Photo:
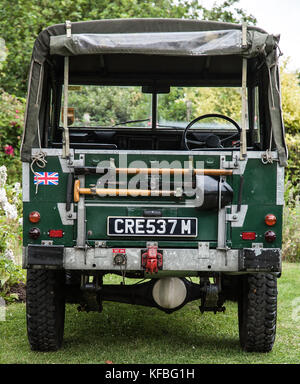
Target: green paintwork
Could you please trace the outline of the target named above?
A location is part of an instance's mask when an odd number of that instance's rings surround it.
[[[50,202],[34,203],[29,203],[24,203],[23,210],[23,222],[24,234],[23,239],[24,245],[31,244],[40,244],[42,240],[53,240],[54,245],[58,245],[73,246],[74,244],[73,240],[74,238],[74,227],[71,225],[62,225],[59,213],[55,202]],[[34,210],[39,211],[41,215],[41,219],[39,223],[35,224],[31,224],[28,219],[28,214]],[[31,227],[36,227],[40,229],[41,235],[39,239],[33,240],[28,238],[28,232]],[[48,233],[50,229],[63,230],[64,234],[63,238],[57,238],[53,239],[49,237]]]
[[[53,243],[58,245],[73,246],[74,244],[74,228],[71,224],[67,226],[62,224],[56,203],[66,201],[67,174],[62,172],[59,160],[57,156],[47,156],[47,164],[45,168],[34,167],[34,170],[40,172],[59,172],[59,184],[56,186],[39,185],[36,194],[36,187],[34,184],[34,176],[32,172],[30,172],[30,202],[23,202],[23,245],[25,246],[29,244],[40,244],[42,240],[53,240]],[[31,224],[29,221],[28,216],[30,212],[35,210],[39,212],[41,216],[40,222],[36,224]],[[48,235],[49,229],[61,229],[65,232],[63,238],[59,238],[51,239]],[[39,239],[35,240],[29,239],[28,232],[31,227],[36,227],[40,229],[41,235]]]
[[[276,206],[277,163],[263,165],[260,159],[253,159],[249,158],[245,170],[242,203],[249,206],[243,228],[231,228],[227,224],[227,246],[234,248],[240,248],[251,247],[253,242],[262,243],[265,248],[281,248],[282,210],[282,206]],[[46,186],[40,185],[36,195],[33,180],[33,174],[30,172],[30,202],[24,202],[24,245],[33,244],[40,244],[42,240],[49,240],[48,229],[61,229],[65,232],[63,239],[52,239],[54,244],[62,244],[69,247],[75,245],[77,229],[75,225],[63,225],[56,204],[66,202],[67,173],[63,173],[57,156],[48,156],[45,169],[35,168],[36,171],[59,172],[59,186]],[[144,247],[147,241],[154,240],[148,237],[132,239],[111,237],[106,236],[106,222],[108,216],[142,216],[143,207],[130,207],[128,203],[133,202],[151,208],[151,204],[184,205],[184,199],[171,197],[136,198],[130,197],[108,197],[88,196],[85,201],[89,204],[107,203],[111,205],[117,203],[123,205],[119,207],[86,206],[87,231],[91,233],[88,238],[90,245],[96,240],[107,240],[107,246]],[[179,207],[162,208],[162,216],[171,217],[198,217],[198,236],[194,238],[171,239],[161,238],[155,238],[160,247],[176,247],[197,248],[197,241],[209,241],[211,248],[216,247],[217,237],[218,216],[217,211],[204,211],[179,206]],[[165,160],[169,162],[176,160],[182,163],[189,160],[189,155],[159,154],[128,154],[128,163],[140,159],[150,166],[150,161],[161,161]],[[85,154],[85,166],[95,166],[102,160],[109,160],[114,157],[116,166],[119,166],[117,154],[107,154],[99,152],[98,154]],[[219,151],[214,155],[193,155],[194,164],[198,161],[204,161],[204,168],[219,168]],[[234,191],[234,198],[233,203],[237,205],[240,175],[229,176],[226,180],[232,187]],[[33,209],[41,213],[41,221],[36,225],[32,225],[28,220],[28,215]],[[34,241],[28,238],[28,231],[32,226],[40,227],[41,235],[39,239]],[[278,219],[275,226],[271,228],[264,223],[264,216],[269,213],[274,213]],[[241,231],[254,231],[258,234],[255,241],[249,241],[241,240]],[[265,242],[264,233],[270,229],[274,230],[277,236],[276,241],[271,244]],[[96,183],[97,175],[87,175],[85,187]],[[227,156],[225,160],[231,160],[231,156]]]

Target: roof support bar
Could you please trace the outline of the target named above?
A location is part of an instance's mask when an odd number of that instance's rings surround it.
[[[243,57],[242,62],[242,125],[240,148],[240,160],[245,160],[245,159],[247,155],[247,140],[246,133],[248,118],[248,114],[247,110],[248,106],[247,99],[247,59]],[[242,28],[242,46],[243,48],[247,48],[247,27],[246,23],[243,23]]]
[[[63,131],[62,154],[62,158],[69,158],[70,152],[69,132],[68,127],[68,96],[69,74],[69,57],[65,55],[64,60],[64,99],[63,120]],[[66,21],[66,33],[68,38],[72,37],[71,36],[71,25],[70,21]]]

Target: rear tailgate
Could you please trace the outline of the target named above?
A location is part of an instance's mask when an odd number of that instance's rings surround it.
[[[218,188],[219,176],[213,177],[214,186],[210,188],[201,205],[195,203],[196,176],[187,173],[182,176],[172,174],[168,176],[158,170],[183,169],[187,171],[192,168],[197,169],[220,170],[220,154],[198,155],[191,156],[187,153],[178,152],[173,154],[134,151],[130,153],[117,154],[113,153],[97,154],[86,153],[82,155],[82,161],[86,171],[84,175],[78,175],[80,182],[80,188],[91,189],[93,193],[99,187],[112,191],[114,195],[100,195],[95,193],[84,195],[84,212],[78,214],[78,220],[85,220],[86,226],[85,231],[88,241],[105,240],[108,246],[145,246],[145,241],[154,240],[159,241],[161,246],[184,247],[197,247],[199,242],[203,241],[210,242],[212,247],[217,246],[218,236]],[[92,171],[95,166],[98,171],[109,168],[125,168],[154,169],[151,175],[113,173],[109,176],[107,170],[103,175]],[[151,191],[150,196],[134,196],[134,189],[145,191]],[[232,185],[232,176],[227,176],[226,182]],[[229,230],[225,240],[230,242]],[[210,205],[208,208],[205,200],[209,199]],[[129,188],[131,193],[123,192]],[[75,174],[82,172],[75,169]],[[82,224],[78,223],[77,228]]]
[[[57,173],[57,184],[40,184],[37,189],[29,163],[23,163],[23,243],[25,247],[29,244],[39,244],[50,241],[55,245],[70,247],[88,244],[92,246],[98,241],[105,241],[107,247],[144,247],[147,241],[157,241],[161,247],[184,248],[197,248],[200,242],[208,242],[210,248],[220,247],[223,238],[224,246],[236,249],[252,247],[252,243],[258,243],[267,248],[281,248],[282,209],[283,205],[284,170],[276,161],[266,165],[261,162],[261,152],[249,152],[247,160],[239,162],[238,167],[233,169],[233,175],[224,177],[217,176],[213,178],[217,183],[221,179],[231,186],[233,191],[232,203],[227,204],[225,209],[196,207],[186,204],[194,197],[178,196],[155,196],[145,197],[81,195],[79,203],[71,203],[70,211],[65,208],[69,177],[80,179],[82,187],[94,186],[101,175],[89,173],[75,176],[76,167],[95,167],[104,160],[117,167],[121,166],[119,151],[76,151],[72,158],[73,163],[70,169],[65,159],[61,159],[61,150],[44,149],[47,155],[47,165],[42,170],[35,165],[33,171],[42,173],[49,172]],[[165,161],[178,167],[182,165],[188,167],[191,161],[195,169],[198,161],[205,169],[232,168],[233,152],[198,152],[192,155],[188,152],[164,153],[160,152],[136,151],[127,154],[127,166],[138,166],[151,167],[155,161]],[[126,218],[138,220],[148,218],[153,221],[135,222],[135,228],[149,228],[153,230],[153,225],[160,228],[166,224],[156,223],[152,219],[182,219],[171,236],[159,234],[123,233],[113,233],[108,226],[108,218],[122,219]],[[276,234],[276,241],[267,243],[263,234],[270,229],[263,221],[268,213],[276,214],[277,222],[273,229]],[[196,228],[196,234],[179,232],[179,227],[188,227],[187,219],[197,220],[197,226],[190,221],[191,228]],[[28,216],[31,211],[39,211],[42,220],[35,224],[29,223]],[[242,231],[256,231],[255,240],[241,238]],[[40,232],[39,238],[30,238],[29,231],[36,226]],[[244,179],[240,210],[238,211],[241,175]],[[50,237],[56,230],[61,230],[62,237]],[[120,231],[125,222],[118,221],[116,228]],[[167,226],[173,227],[174,221],[167,222]],[[128,175],[129,181],[137,175]],[[212,202],[208,193],[206,201]],[[137,160],[144,163],[131,163]],[[119,190],[125,185],[118,185]],[[235,212],[238,219],[233,218]],[[167,167],[165,162],[161,167]],[[276,159],[276,152],[272,155]]]

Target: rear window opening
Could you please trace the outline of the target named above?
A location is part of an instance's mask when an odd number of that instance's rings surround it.
[[[241,124],[241,87],[223,87],[219,88],[205,87],[171,87],[169,93],[157,94],[157,107],[156,116],[152,116],[152,94],[142,92],[142,87],[136,86],[104,86],[82,85],[69,87],[69,128],[128,128],[133,127],[150,128],[152,120],[156,119],[156,128],[178,128],[184,129],[190,121],[201,115],[212,113],[219,113],[230,117]],[[228,123],[216,118],[212,118],[195,125],[193,129],[230,130],[234,129]],[[61,109],[61,124],[63,120],[63,109]]]
[[[189,123],[200,116],[215,113],[232,119],[241,127],[242,93],[241,87],[183,87],[177,86],[165,87],[158,90],[159,93],[147,93],[147,87],[137,86],[85,85],[68,85],[68,124],[70,135],[70,145],[74,148],[107,149],[180,150],[185,149],[183,141],[183,133]],[[222,118],[216,117],[209,117],[195,123],[191,128],[190,139],[202,142],[201,146],[192,144],[192,149],[218,148],[238,148],[240,138],[234,125]],[[56,107],[59,115],[58,122],[52,122],[53,130],[49,144],[50,147],[61,147],[62,136],[64,92],[62,87],[60,108]],[[247,131],[259,130],[259,117],[255,115],[247,124]],[[249,115],[258,114],[258,98],[257,96],[249,109]],[[258,138],[259,133],[251,136]],[[250,149],[254,145],[248,142]]]

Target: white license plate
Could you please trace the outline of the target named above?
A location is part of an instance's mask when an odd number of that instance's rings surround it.
[[[197,237],[197,218],[186,218],[172,217],[156,218],[134,217],[107,217],[107,234],[110,236],[135,236],[178,237]]]

